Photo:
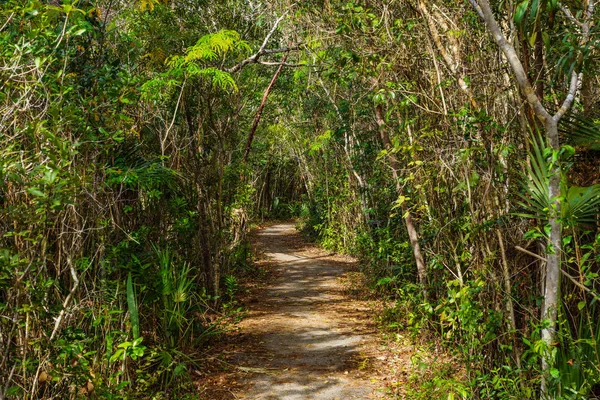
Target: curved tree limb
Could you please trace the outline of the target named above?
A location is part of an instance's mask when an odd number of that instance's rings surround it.
[[[280,63],[279,67],[276,71],[271,81],[265,91],[260,105],[255,116],[253,124],[248,137],[243,157],[243,163],[245,164],[247,161],[255,133],[262,115],[263,110],[266,103],[269,95],[281,71],[285,65],[287,58],[289,53],[286,53],[282,59]]]
[[[249,64],[258,63],[261,56],[269,54],[286,53],[286,54],[294,50],[299,50],[302,44],[291,46],[285,48],[265,49],[268,43],[280,23],[285,17],[287,13],[282,14],[275,22],[273,26],[266,36],[258,50],[258,51],[238,64],[232,67],[224,70],[229,73],[237,72]]]

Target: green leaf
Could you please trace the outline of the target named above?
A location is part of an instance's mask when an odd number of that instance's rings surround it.
[[[580,311],[586,306],[586,302],[584,301],[582,301],[578,303],[577,306]]]
[[[548,33],[546,32],[542,32],[542,39],[546,47],[550,47],[550,37]]]
[[[529,43],[532,48],[533,46],[534,48],[537,37],[537,31],[536,31],[530,36],[529,41]]]
[[[529,0],[523,0],[517,7],[515,11],[514,18],[514,20],[517,25],[521,25],[525,14],[529,5]]]
[[[110,358],[109,360],[111,363],[116,361],[120,359],[124,352],[124,350],[122,349],[118,349]]]
[[[37,197],[46,197],[46,194],[42,192],[42,191],[37,188],[33,187],[34,188],[28,188],[27,191],[28,192],[33,195]]]
[[[133,334],[134,339],[134,345],[139,344],[135,342],[140,338],[140,329],[138,309],[135,293],[133,286],[131,271],[128,276],[127,283],[127,299],[128,307]]]
[[[562,153],[565,157],[569,157],[573,156],[576,152],[575,148],[573,146],[567,145],[563,145],[561,148]]]
[[[538,14],[539,8],[539,0],[532,0],[532,4],[529,17],[530,23],[533,24]]]
[[[404,196],[400,195],[394,203],[392,207],[392,210],[396,209],[402,206],[409,198]]]

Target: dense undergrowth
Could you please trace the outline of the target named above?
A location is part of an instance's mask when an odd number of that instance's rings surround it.
[[[239,162],[231,163],[241,141],[238,123],[242,98],[230,75],[213,67],[216,57],[231,53],[234,61],[248,45],[233,30],[210,35],[205,15],[186,16],[184,7],[169,8],[159,4],[132,6],[122,2],[80,2],[1,1],[0,53],[1,57],[0,178],[0,398],[79,398],[84,395],[99,398],[138,398],[158,392],[165,399],[189,392],[200,352],[238,315],[234,297],[237,273],[245,268],[248,254],[246,239],[247,212],[254,202],[252,185],[238,179],[245,171]],[[254,100],[251,90],[243,101]],[[196,42],[195,55],[187,48]],[[204,5],[188,3],[200,10]],[[227,25],[227,14],[219,24]]]
[[[452,399],[456,398],[509,399],[535,398],[541,374],[540,359],[544,351],[540,336],[541,323],[532,321],[522,329],[527,334],[505,331],[504,309],[485,307],[492,292],[497,290],[485,275],[462,282],[444,275],[434,298],[425,302],[414,271],[410,247],[402,232],[394,228],[391,218],[387,227],[361,227],[354,233],[356,239],[350,246],[338,240],[342,236],[332,229],[321,229],[323,225],[314,223],[318,217],[306,215],[300,226],[327,247],[359,256],[372,295],[385,300],[386,306],[377,317],[384,336],[403,343],[407,338],[417,349],[411,360],[413,368],[407,383],[401,375],[397,383],[391,382],[391,387],[401,386],[402,398],[417,399]],[[556,354],[556,363],[551,373],[553,390],[560,391],[560,398],[586,399],[598,392],[598,363],[600,336],[597,324],[598,316],[594,300],[591,305],[577,304],[578,318],[565,305],[560,311],[560,346]],[[540,299],[535,295],[529,298],[533,308]],[[587,246],[592,257],[599,251],[596,247]]]
[[[524,399],[529,398],[586,399],[597,394],[600,381],[599,274],[600,261],[598,151],[598,12],[593,1],[522,1],[516,2],[405,0],[389,3],[327,0],[291,2],[120,0],[7,0],[0,5],[0,397],[29,398],[71,397],[133,398],[156,392],[169,399],[189,392],[196,356],[237,315],[234,294],[238,275],[246,269],[248,222],[254,219],[300,217],[307,231],[327,248],[359,256],[376,294],[395,301],[381,318],[386,329],[411,332],[415,340],[425,337],[454,356],[450,361],[416,357],[412,398]],[[509,39],[502,48],[497,41],[504,33]]]

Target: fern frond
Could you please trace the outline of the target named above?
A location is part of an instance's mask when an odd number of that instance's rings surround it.
[[[209,68],[199,69],[196,73],[197,75],[206,79],[212,82],[213,86],[229,92],[236,92],[238,89],[236,84],[232,76],[228,73],[224,71],[220,70],[216,68],[211,67]]]
[[[185,59],[188,62],[200,60],[203,61],[213,61],[220,55],[233,51],[248,51],[250,48],[246,42],[241,40],[241,38],[238,32],[231,30],[222,30],[213,34],[202,36],[195,45],[187,49]]]

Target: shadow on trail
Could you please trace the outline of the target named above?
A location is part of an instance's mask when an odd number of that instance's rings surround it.
[[[304,243],[291,224],[281,224],[268,227],[258,234],[259,246],[274,263],[279,276],[273,284],[264,291],[258,303],[251,308],[249,316],[243,323],[243,332],[251,337],[252,346],[232,355],[230,362],[246,373],[246,381],[250,387],[246,393],[240,394],[237,398],[294,400],[307,399],[372,399],[374,391],[359,369],[362,360],[361,347],[364,337],[355,331],[364,331],[362,323],[352,316],[353,311],[348,299],[344,296],[337,279],[350,270],[351,264],[335,260],[328,254]]]

